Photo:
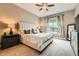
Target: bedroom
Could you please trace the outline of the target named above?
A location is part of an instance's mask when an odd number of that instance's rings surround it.
[[[75,55],[72,48],[71,49],[70,41],[67,40],[67,25],[70,24],[74,24],[75,22],[75,18],[78,14],[78,7],[79,5],[76,3],[61,3],[55,4],[55,2],[53,7],[48,7],[48,10],[43,10],[39,11],[40,7],[33,3],[16,3],[14,4],[10,3],[6,4],[8,3],[3,3],[1,4],[0,5],[0,29],[1,45],[2,49],[0,49],[0,55],[18,55],[18,56],[23,55],[27,56],[30,55],[28,56],[34,55],[34,56],[38,55],[39,57],[39,55],[52,56],[56,55],[63,56],[63,55],[66,56],[71,56]],[[10,40],[13,39],[15,40]],[[60,53],[59,51],[60,49]],[[8,54],[7,53],[8,51]]]

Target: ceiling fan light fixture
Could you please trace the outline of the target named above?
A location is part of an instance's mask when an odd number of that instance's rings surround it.
[[[45,6],[42,8],[46,10],[46,9],[49,7]]]
[[[34,4],[37,6],[42,7],[38,10],[41,11],[43,9],[47,11],[48,11],[48,7],[50,7],[54,6],[54,4],[50,4],[50,5],[47,3],[43,3],[39,4]]]

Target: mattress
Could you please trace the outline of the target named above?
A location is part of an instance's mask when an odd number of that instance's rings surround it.
[[[52,33],[41,33],[37,34],[26,34],[22,35],[22,43],[31,47],[39,51],[42,51],[49,43],[53,41],[53,39],[50,39],[54,36],[53,35]]]
[[[43,49],[53,41],[53,39],[51,39],[46,42],[39,46],[35,44],[34,44],[31,42],[26,40],[22,40],[22,43],[25,44],[25,45],[30,47],[40,52],[44,50]]]
[[[36,45],[40,46],[41,45],[52,37],[53,37],[52,33],[40,33],[38,34],[26,34],[22,35],[22,40],[26,40]]]

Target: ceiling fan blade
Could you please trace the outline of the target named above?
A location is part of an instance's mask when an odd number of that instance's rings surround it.
[[[40,6],[42,5],[36,4],[34,5],[39,6]]]
[[[48,11],[47,7],[46,10],[47,11]]]
[[[41,8],[38,10],[41,11],[43,9]]]
[[[47,6],[50,7],[54,6],[54,4],[53,4],[49,5]]]

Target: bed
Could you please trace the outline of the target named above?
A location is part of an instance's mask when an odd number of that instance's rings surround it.
[[[54,40],[50,38],[54,37],[53,36],[53,33],[40,33],[36,34],[21,34],[22,41],[21,42],[26,45],[40,52],[41,52]]]

